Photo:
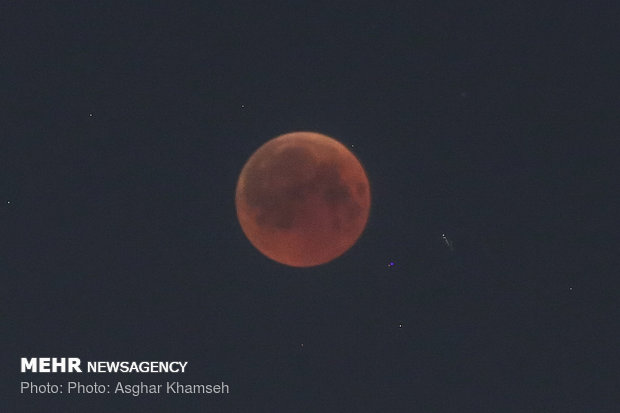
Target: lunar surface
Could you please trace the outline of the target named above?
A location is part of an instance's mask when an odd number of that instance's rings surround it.
[[[367,223],[370,207],[370,189],[367,176],[360,162],[343,144],[328,136],[311,132],[293,132],[272,139],[259,148],[249,159],[241,171],[236,188],[236,206],[238,218],[243,231],[251,243],[268,258],[283,264],[296,267],[308,267],[324,264],[340,256],[352,247],[361,235]]]

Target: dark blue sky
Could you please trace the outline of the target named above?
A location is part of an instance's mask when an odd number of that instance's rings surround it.
[[[515,2],[440,5],[433,2],[346,5],[318,1],[276,6],[230,2],[53,2],[13,2],[0,6],[1,83],[3,95],[0,118],[1,271],[4,276],[3,361],[10,411],[60,411],[385,412],[613,411],[611,355],[617,353],[617,236],[611,233],[617,154],[617,72],[611,62],[617,39],[612,32],[613,10],[578,4],[532,6]],[[311,269],[288,268],[264,258],[244,237],[234,213],[235,182],[246,159],[267,139],[294,130],[311,130],[333,136],[352,148],[367,170],[372,188],[372,215],[360,242],[335,262]],[[228,382],[232,394],[222,397],[20,396],[18,358],[48,355],[97,360],[189,360],[188,373],[179,379],[191,383]],[[162,382],[161,376],[82,376],[82,382]],[[28,375],[27,380],[64,382],[67,375]],[[453,252],[442,243],[443,232],[454,242]]]

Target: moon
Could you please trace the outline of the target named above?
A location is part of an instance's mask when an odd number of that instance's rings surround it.
[[[242,229],[251,244],[267,257],[282,264],[295,267],[311,267],[327,263],[342,255],[356,243],[365,228],[369,215],[371,198],[369,181],[361,163],[343,144],[328,136],[312,132],[292,132],[271,139],[255,151],[243,167],[237,182],[235,198],[237,216]]]

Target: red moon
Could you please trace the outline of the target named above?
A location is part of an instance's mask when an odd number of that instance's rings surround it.
[[[294,267],[309,267],[324,264],[342,255],[354,245],[364,230],[368,219],[370,207],[370,188],[367,176],[359,160],[342,144],[333,138],[315,132],[293,132],[273,138],[256,150],[243,167],[237,183],[235,200],[238,219],[243,231],[253,246],[270,259]]]

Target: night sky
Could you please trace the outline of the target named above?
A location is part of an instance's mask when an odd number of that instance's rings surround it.
[[[277,6],[254,2],[15,2],[0,5],[0,273],[3,279],[1,317],[3,411],[314,412],[617,412],[619,327],[617,317],[619,293],[617,218],[617,150],[618,85],[616,11],[587,3],[455,2],[282,2]],[[261,255],[245,238],[235,213],[235,186],[243,164],[258,147],[276,135],[301,130],[320,132],[340,140],[362,161],[371,183],[372,204],[369,222],[357,245],[335,261],[313,268],[288,268]],[[159,383],[166,380],[229,384],[229,395],[23,395],[18,391],[21,379],[37,382]],[[79,357],[83,360],[188,360],[188,372],[182,375],[132,374],[19,374],[19,357]]]

